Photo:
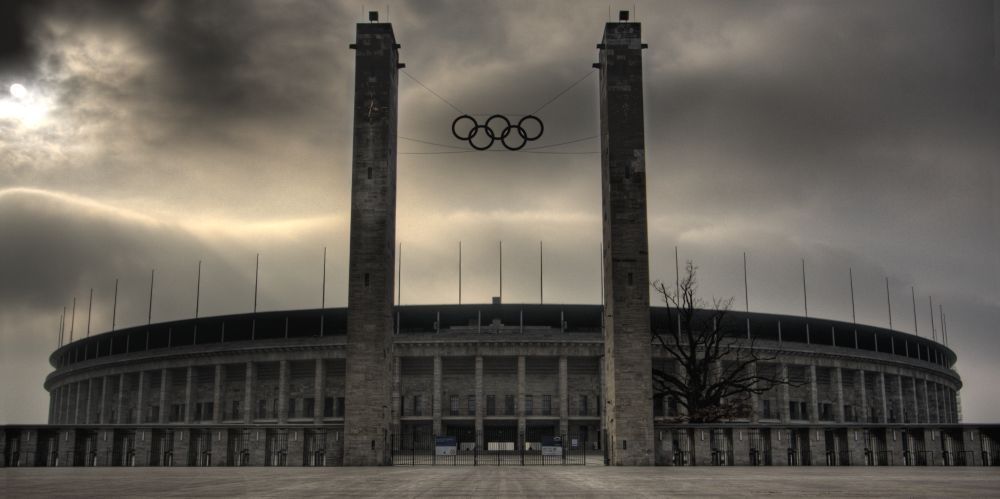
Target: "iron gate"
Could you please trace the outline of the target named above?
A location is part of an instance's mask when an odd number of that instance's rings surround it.
[[[394,465],[499,466],[559,465],[586,465],[589,457],[591,464],[600,463],[600,458],[594,455],[588,456],[588,444],[577,439],[575,446],[564,437],[532,435],[536,442],[526,440],[525,434],[517,431],[516,427],[488,428],[479,434],[467,432],[463,429],[451,432],[458,435],[429,436],[416,432],[407,432],[402,435],[392,434],[390,443],[391,447],[390,462]]]

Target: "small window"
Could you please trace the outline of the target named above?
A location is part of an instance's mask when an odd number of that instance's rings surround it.
[[[298,417],[296,415],[297,404],[297,400],[293,398],[288,398],[287,417],[292,418]]]
[[[511,416],[515,414],[515,404],[514,395],[505,395],[505,415]]]
[[[451,395],[449,399],[450,404],[449,405],[449,414],[453,416],[459,415],[459,399],[457,395]]]
[[[367,179],[369,179],[369,180],[373,178],[373,171],[371,167],[368,167],[367,170]]]
[[[627,283],[630,287],[631,286],[634,284],[634,279],[633,274],[632,272],[628,272],[627,275]]]
[[[364,286],[367,287],[365,288],[370,287],[370,275],[369,273],[365,273],[364,276]]]
[[[487,395],[486,404],[486,416],[492,416],[496,415],[495,395]]]
[[[231,419],[240,419],[240,406],[241,400],[235,400],[232,402]]]
[[[337,397],[337,403],[336,412],[337,416],[342,418],[345,417],[345,401],[344,397]]]
[[[315,413],[315,399],[311,398],[305,398],[304,401],[303,413],[302,416],[305,417],[313,417]]]
[[[327,418],[334,417],[334,397],[325,397],[324,402],[323,417]]]
[[[417,416],[422,416],[422,403],[420,395],[414,395],[412,401],[412,415]]]
[[[533,414],[533,400],[532,395],[525,395],[524,408],[524,415],[529,416]]]
[[[552,401],[550,395],[543,395],[543,401],[542,414],[546,416],[550,416],[552,412]]]
[[[468,415],[475,416],[476,412],[476,400],[475,395],[468,395],[467,400],[467,407]]]

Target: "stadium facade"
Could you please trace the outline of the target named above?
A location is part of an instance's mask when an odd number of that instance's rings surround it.
[[[108,332],[62,345],[49,359],[55,369],[44,382],[51,397],[48,424],[0,426],[3,466],[171,466],[451,464],[774,465],[1000,465],[1000,425],[961,425],[955,355],[945,344],[899,331],[815,318],[731,312],[735,332],[762,355],[756,369],[793,382],[752,397],[750,417],[716,424],[683,424],[677,401],[653,396],[651,371],[679,369],[677,362],[651,340],[651,332],[666,328],[666,310],[650,306],[647,230],[640,24],[624,19],[606,24],[599,50],[604,261],[604,305],[503,304],[395,306],[392,301],[394,273],[398,49],[390,23],[357,25],[353,164],[348,307],[342,308],[269,312],[172,321]]]

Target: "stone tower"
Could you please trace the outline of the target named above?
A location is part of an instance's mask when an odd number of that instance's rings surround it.
[[[390,399],[392,355],[396,180],[398,49],[390,23],[357,24],[356,55],[351,209],[345,398],[344,465],[384,465],[389,444]]]
[[[627,13],[622,12],[622,22],[607,23],[599,50],[603,227],[605,296],[604,339],[604,424],[608,456],[612,465],[650,465],[654,464],[652,384],[647,218],[645,172],[642,61],[641,24],[627,21]]]

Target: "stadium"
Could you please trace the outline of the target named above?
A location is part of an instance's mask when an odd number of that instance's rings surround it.
[[[604,237],[603,305],[515,304],[504,303],[397,306],[393,303],[395,228],[397,85],[400,47],[388,22],[357,25],[353,173],[348,307],[266,312],[157,323],[103,333],[63,345],[49,358],[54,370],[44,382],[51,398],[48,424],[2,426],[3,466],[247,466],[612,464],[616,465],[1000,465],[1000,425],[961,425],[956,355],[946,345],[901,331],[817,318],[730,311],[727,334],[762,356],[753,369],[789,382],[752,396],[748,415],[716,423],[689,424],[675,398],[654,395],[651,371],[678,372],[678,360],[650,338],[672,323],[667,309],[650,306],[646,204],[640,27],[623,12],[619,22],[608,22],[599,46]]]

